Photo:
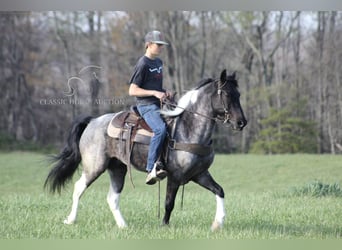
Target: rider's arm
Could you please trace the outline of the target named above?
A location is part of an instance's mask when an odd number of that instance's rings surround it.
[[[162,96],[163,98],[165,94],[166,93],[158,91],[154,90],[148,90],[141,88],[136,84],[135,83],[131,83],[129,89],[129,95],[132,96],[141,97],[154,96],[161,100]]]

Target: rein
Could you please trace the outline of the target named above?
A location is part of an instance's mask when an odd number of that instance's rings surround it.
[[[179,108],[184,110],[185,111],[189,113],[203,117],[209,120],[212,120],[216,122],[216,121],[220,121],[221,120],[214,117],[209,116],[193,111],[187,109],[177,105],[177,104],[172,103],[164,100],[162,100],[161,103],[164,104],[171,106],[175,108]]]
[[[168,137],[168,148],[172,150],[178,150],[196,154],[201,156],[205,156],[211,154],[213,150],[211,143],[208,145],[203,145],[195,143],[187,143],[177,142],[174,139],[175,128],[176,122],[174,120],[171,132],[171,136]],[[227,84],[227,80],[222,84],[218,80],[218,86],[217,93],[219,96],[224,112],[224,118],[220,119],[216,117],[212,117],[205,114],[203,114],[181,107],[165,98],[161,99],[161,108],[164,104],[181,109],[189,113],[203,117],[209,120],[213,120],[214,122],[221,121],[223,124],[229,122],[230,118],[229,110],[225,104],[224,99],[223,101],[222,95],[228,95],[226,91],[222,88]],[[168,157],[168,153],[166,153],[166,158]]]
[[[209,120],[213,120],[215,122],[222,122],[223,124],[227,123],[230,119],[230,116],[228,108],[225,104],[223,100],[222,95],[227,95],[227,93],[223,88],[227,83],[227,81],[222,84],[218,84],[217,94],[219,95],[223,108],[224,112],[224,118],[222,119],[215,117],[210,116],[193,111],[187,109],[179,106],[176,104],[169,101],[166,100],[168,99],[162,99],[161,102],[161,106],[164,104],[177,108],[181,109],[189,113],[203,117]]]

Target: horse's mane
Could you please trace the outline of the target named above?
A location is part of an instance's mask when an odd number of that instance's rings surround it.
[[[197,100],[199,89],[208,84],[214,81],[210,78],[207,78],[205,79],[200,80],[196,87],[192,89],[183,95],[179,100],[175,109],[173,110],[161,110],[160,112],[162,115],[172,117],[177,116],[183,113],[190,103],[195,103]]]
[[[198,89],[208,84],[209,83],[210,83],[214,80],[211,78],[205,78],[207,79],[203,79],[198,82],[197,87],[193,88],[195,89]]]

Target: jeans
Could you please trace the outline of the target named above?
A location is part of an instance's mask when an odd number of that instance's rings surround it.
[[[161,117],[159,111],[160,109],[158,105],[154,104],[150,104],[148,105],[138,105],[137,108],[140,114],[152,130],[154,135],[151,139],[149,149],[146,168],[147,172],[151,172],[151,171],[161,152],[162,147],[167,131],[165,123]]]

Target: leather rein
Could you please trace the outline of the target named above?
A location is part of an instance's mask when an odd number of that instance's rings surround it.
[[[171,106],[175,108],[179,108],[189,113],[203,117],[209,120],[212,120],[216,122],[222,122],[223,124],[227,123],[230,119],[231,115],[229,114],[229,110],[224,101],[223,100],[222,95],[228,96],[227,92],[222,88],[227,84],[227,81],[226,81],[222,84],[221,85],[219,80],[218,82],[218,86],[217,93],[220,99],[221,103],[223,107],[224,113],[224,118],[222,119],[223,118],[214,117],[199,113],[199,112],[189,110],[185,108],[181,107],[176,104],[170,102],[165,99],[161,100],[161,106],[165,104]]]

